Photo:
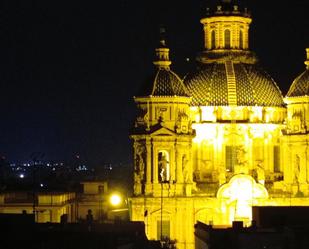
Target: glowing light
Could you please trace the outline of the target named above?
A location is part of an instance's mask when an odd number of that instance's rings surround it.
[[[202,120],[204,121],[215,122],[216,120],[216,116],[214,111],[214,107],[203,106],[202,108],[201,106],[202,116]]]
[[[196,135],[194,139],[192,140],[197,143],[203,142],[202,141],[207,139],[207,140],[215,138],[217,133],[216,125],[212,124],[193,124],[192,126],[195,131],[196,131]]]
[[[24,178],[24,174],[20,174],[19,176],[20,178]]]
[[[228,200],[230,208],[235,211],[231,213],[230,222],[234,220],[243,220],[245,223],[245,225],[250,225],[249,223],[252,218],[252,207],[254,200],[268,199],[268,193],[264,186],[261,184],[256,183],[252,177],[247,175],[239,174],[232,177],[229,183],[225,184],[218,190],[217,197],[219,198]],[[246,221],[250,221],[247,224]]]
[[[117,206],[121,203],[122,199],[120,195],[118,194],[112,194],[110,198],[110,202],[112,206]]]

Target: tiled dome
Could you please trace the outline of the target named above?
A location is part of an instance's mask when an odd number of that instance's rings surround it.
[[[296,97],[309,96],[309,48],[306,49],[307,55],[307,59],[305,62],[306,67],[306,71],[305,71],[294,80],[288,92],[287,97]]]
[[[138,95],[142,96],[150,96],[148,95],[155,96],[182,96],[189,97],[189,94],[184,85],[181,79],[172,71],[168,68],[158,68],[154,78],[150,81],[153,81],[145,83],[150,86],[151,86],[151,88],[145,89]]]
[[[306,70],[306,71],[296,78],[292,84],[287,94],[287,97],[294,97],[309,96],[309,70]]]
[[[198,70],[186,76],[184,83],[192,96],[192,104],[196,106],[198,105],[207,106],[226,106],[230,105],[229,98],[229,92],[231,87],[230,80],[233,84],[234,103],[238,106],[283,106],[284,104],[282,95],[274,80],[263,70],[256,63],[250,64],[230,61],[230,69],[227,68],[227,63],[221,62],[208,63],[202,64]],[[227,73],[229,69],[231,73]]]

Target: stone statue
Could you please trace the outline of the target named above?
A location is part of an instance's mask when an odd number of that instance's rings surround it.
[[[182,160],[182,167],[183,179],[184,183],[186,183],[190,180],[188,179],[189,173],[188,164],[188,160],[186,155],[183,155]]]
[[[265,171],[263,166],[262,161],[258,161],[256,168],[257,178],[257,180],[259,183],[264,185],[265,181]]]
[[[176,124],[176,132],[179,133],[187,133],[188,131],[188,119],[189,119],[187,114],[183,112],[180,112],[179,111],[178,116]]]
[[[135,174],[139,175],[140,180],[143,180],[144,178],[145,163],[144,162],[144,153],[145,151],[143,147],[141,146],[136,146],[135,159],[135,170],[134,168]]]
[[[247,174],[248,172],[247,164],[246,155],[246,151],[244,147],[245,146],[238,146],[236,149],[236,160],[237,164],[235,166],[235,172],[236,174],[243,173]]]
[[[167,160],[166,155],[164,153],[160,153],[159,156],[159,163],[158,161],[159,170],[160,180],[161,182],[168,181],[167,172],[168,163],[170,163]]]

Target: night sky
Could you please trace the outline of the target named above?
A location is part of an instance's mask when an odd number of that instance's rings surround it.
[[[153,70],[152,62],[154,49],[158,42],[158,31],[160,26],[165,25],[167,32],[167,42],[171,49],[172,69],[183,76],[191,67],[186,57],[193,61],[196,54],[202,49],[203,41],[202,26],[199,21],[211,1],[201,0],[180,1],[166,0],[128,1],[130,0],[98,1],[53,1],[49,0],[31,1],[21,1],[3,0],[0,5],[0,64],[0,155],[5,156],[9,162],[29,161],[33,152],[45,153],[44,160],[70,160],[77,154],[88,164],[97,165],[108,163],[129,163],[131,156],[131,145],[128,137],[135,113],[133,98],[145,80]],[[285,96],[291,81],[304,70],[305,48],[309,46],[309,1],[246,0],[246,4],[252,12],[253,20],[250,33],[250,46],[257,54],[265,70],[274,78]]]

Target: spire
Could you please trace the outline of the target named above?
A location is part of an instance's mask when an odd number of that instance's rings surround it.
[[[307,60],[305,62],[306,67],[307,65],[307,70],[309,70],[309,48],[306,48]]]
[[[157,67],[162,68],[169,69],[170,64],[171,66],[171,62],[169,59],[169,49],[166,45],[165,36],[165,30],[164,28],[160,28],[160,37],[159,44],[158,48],[155,49],[155,55],[156,57],[154,62],[153,62]]]

